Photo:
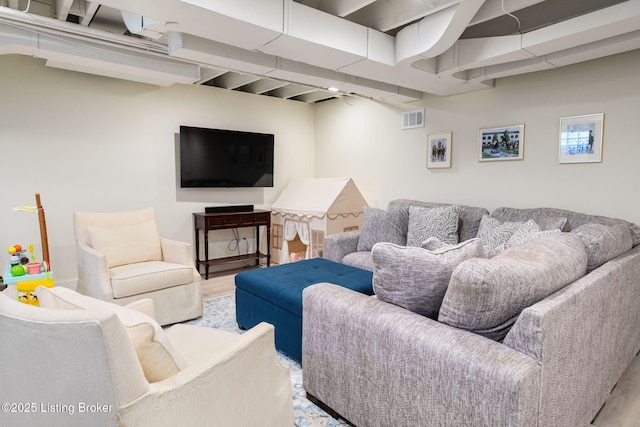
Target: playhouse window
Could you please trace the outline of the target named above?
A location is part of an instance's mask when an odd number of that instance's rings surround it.
[[[271,232],[272,234],[272,248],[275,249],[282,249],[283,232],[283,228],[282,224],[274,224],[273,223]]]
[[[325,232],[321,230],[311,230],[311,258],[322,258],[323,256],[324,242],[325,236]]]

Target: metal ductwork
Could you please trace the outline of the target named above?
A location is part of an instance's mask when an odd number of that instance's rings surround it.
[[[73,0],[39,0],[38,7],[47,12],[21,13],[10,7],[0,7],[0,34],[7,42],[0,46],[0,53],[33,54],[34,49],[52,65],[121,78],[165,84],[173,82],[202,84],[311,102],[338,96],[326,88],[336,88],[345,93],[396,102],[408,102],[421,99],[423,92],[446,96],[493,87],[494,79],[553,68],[640,48],[640,0],[583,0],[569,8],[554,4],[557,0],[410,0],[242,0],[157,0],[82,2],[82,8]],[[126,31],[109,35],[110,24],[99,23],[110,11],[118,14],[120,27],[126,27]],[[80,48],[63,49],[67,39]]]

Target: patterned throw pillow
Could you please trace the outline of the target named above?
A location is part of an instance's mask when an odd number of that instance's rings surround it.
[[[547,217],[541,216],[539,217],[531,218],[537,223],[541,230],[545,231],[549,230],[553,230],[557,229],[561,231],[564,229],[567,223],[567,217]]]
[[[535,232],[529,232],[522,229],[517,229],[508,241],[507,243],[507,247],[510,247],[522,244],[539,237],[545,236],[551,234],[559,233],[561,229],[546,230]]]
[[[409,222],[407,236],[407,246],[421,246],[422,242],[432,237],[435,237],[442,242],[450,244],[458,244],[458,233],[457,235],[460,206],[456,204],[453,205],[433,208],[427,208],[419,206],[410,206],[409,211]]]
[[[406,243],[405,231],[401,225],[401,219],[398,213],[393,211],[388,212],[384,210],[365,206],[363,209],[363,221],[357,245],[357,251],[370,251],[376,243],[383,242],[388,242],[403,245]]]
[[[417,247],[401,246],[388,243],[380,243],[375,245],[372,251],[372,255],[374,266],[373,285],[374,291],[378,299],[407,309],[430,318],[436,319],[453,271],[458,264],[470,258],[483,256],[483,247],[480,239],[471,239],[456,245],[444,245],[438,249],[432,251]]]
[[[488,215],[483,215],[478,231],[477,237],[481,239],[485,245],[492,249],[505,248],[508,241],[517,230],[520,232],[527,233],[537,232],[541,231],[539,226],[532,219],[525,222],[502,222]]]

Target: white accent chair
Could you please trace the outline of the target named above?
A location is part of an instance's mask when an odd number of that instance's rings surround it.
[[[86,295],[99,299],[124,305],[142,298],[151,298],[154,302],[157,320],[162,326],[202,316],[202,301],[201,276],[195,268],[190,244],[161,238],[158,232],[153,208],[139,210],[124,212],[74,212],[73,221],[77,246],[78,278],[77,290]]]
[[[41,307],[26,305],[0,292],[0,341],[2,345],[3,366],[0,370],[0,402],[4,402],[0,424],[14,427],[49,426],[188,426],[248,426],[294,426],[290,371],[278,361],[274,344],[274,327],[263,322],[241,335],[205,327],[179,324],[163,329],[147,314],[153,314],[153,302],[148,299],[137,301],[126,307],[94,299],[62,287],[47,288],[39,287],[37,291]]]

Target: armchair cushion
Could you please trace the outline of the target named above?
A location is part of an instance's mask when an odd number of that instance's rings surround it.
[[[91,246],[106,256],[108,267],[111,268],[116,266],[147,261],[162,260],[162,254],[160,242],[160,238],[155,220],[151,219],[140,223],[117,226],[87,226]]]
[[[103,310],[115,313],[125,328],[134,347],[145,376],[150,383],[164,380],[185,368],[187,364],[183,358],[173,347],[160,326],[154,319],[138,311],[107,302],[88,297],[66,288],[58,286],[53,288],[38,287],[38,295],[42,307],[58,309]]]
[[[111,284],[115,298],[121,298],[148,293],[158,290],[191,283],[194,280],[193,275],[193,270],[192,266],[165,262],[163,261],[148,261],[131,264],[117,266],[110,269]]]

